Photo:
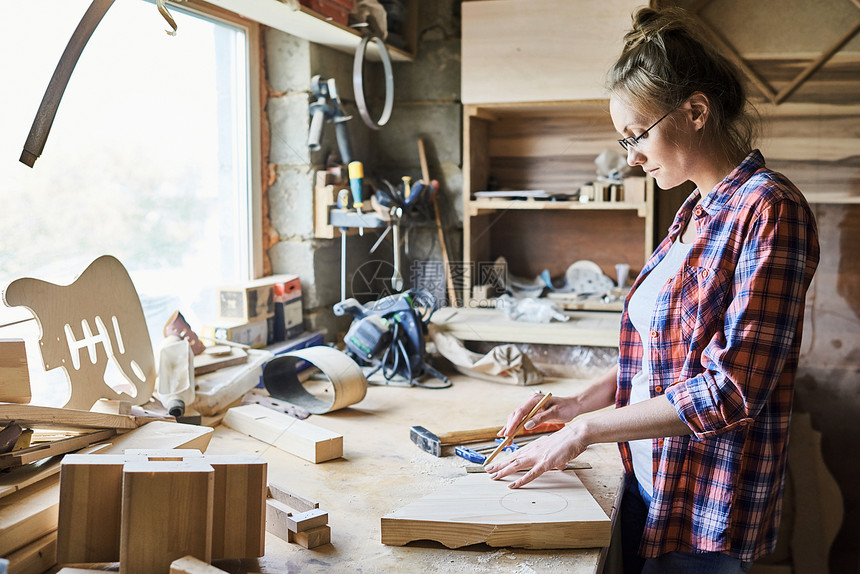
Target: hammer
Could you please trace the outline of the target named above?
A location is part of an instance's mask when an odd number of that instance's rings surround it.
[[[410,430],[410,440],[423,450],[438,457],[443,456],[442,447],[477,441],[491,441],[498,437],[499,427],[494,427],[450,432],[437,435],[422,426],[412,426]],[[563,423],[544,423],[522,433],[524,435],[528,435],[554,432],[564,427]]]

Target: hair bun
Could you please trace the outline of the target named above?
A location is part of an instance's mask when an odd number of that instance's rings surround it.
[[[675,7],[670,7],[659,9],[644,7],[635,12],[632,16],[633,24],[632,28],[625,36],[624,40],[627,49],[633,48],[643,43],[647,43],[659,38],[661,45],[664,37],[667,33],[679,31],[689,33],[695,27],[689,15],[685,10]]]

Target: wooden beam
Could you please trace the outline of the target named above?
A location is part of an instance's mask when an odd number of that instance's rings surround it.
[[[37,539],[6,557],[9,562],[7,571],[11,574],[41,574],[49,570],[57,563],[56,556],[56,532],[52,532]]]
[[[314,463],[318,463],[342,457],[343,453],[343,436],[317,426],[288,416],[259,405],[244,405],[229,409],[223,421],[224,425]]]
[[[838,51],[854,37],[860,30],[860,20],[858,20],[850,30],[849,30],[827,50],[812,62],[788,85],[781,90],[773,99],[775,104],[779,104],[784,101],[813,74],[830,59]]]

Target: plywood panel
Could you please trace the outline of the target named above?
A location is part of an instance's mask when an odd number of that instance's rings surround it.
[[[580,548],[608,546],[610,538],[610,520],[573,472],[550,471],[523,488],[512,490],[507,486],[522,473],[495,482],[484,474],[470,474],[433,494],[382,517],[382,543],[392,545],[403,545],[414,540],[434,540],[452,549],[478,543],[485,543],[491,546],[506,546],[530,548]]]
[[[631,24],[630,13],[643,2],[631,0],[496,0],[491,2],[464,2],[462,8],[462,102],[467,103],[595,99],[605,97],[603,86],[605,73],[622,48],[622,37]]]

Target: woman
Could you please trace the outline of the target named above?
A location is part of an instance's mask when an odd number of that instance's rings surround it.
[[[668,233],[631,288],[622,317],[618,364],[578,395],[551,399],[526,427],[549,421],[574,421],[560,431],[521,450],[513,458],[487,467],[495,480],[524,468],[534,468],[510,485],[519,488],[549,469],[560,468],[594,442],[618,442],[629,484],[620,509],[626,572],[740,572],[774,549],[781,508],[789,422],[800,343],[805,296],[819,258],[815,222],[803,195],[783,176],[767,169],[760,153],[752,148],[745,93],[734,66],[699,40],[683,11],[645,9],[636,13],[622,53],[609,75],[610,112],[631,166],[641,165],[663,190],[691,181],[698,187],[682,205]],[[539,399],[537,394],[512,413],[502,434],[510,433]],[[613,404],[616,408],[578,417]]]

